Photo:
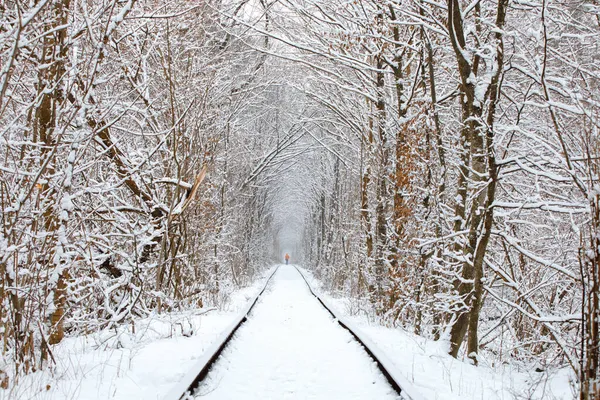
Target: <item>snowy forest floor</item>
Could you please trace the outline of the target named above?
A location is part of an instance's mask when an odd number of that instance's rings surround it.
[[[291,267],[283,267],[277,273],[246,323],[242,326],[211,371],[197,398],[228,400],[237,399],[378,399],[395,398],[391,389],[374,363],[346,331],[337,325],[311,294],[298,273]],[[184,376],[202,354],[232,321],[250,298],[260,290],[264,277],[251,286],[233,293],[225,310],[203,310],[159,315],[136,322],[135,334],[130,327],[65,340],[53,349],[57,364],[53,369],[30,375],[10,391],[0,391],[0,399],[160,399]],[[522,370],[513,365],[490,366],[486,364],[476,367],[450,357],[446,352],[447,343],[430,341],[402,330],[383,327],[362,316],[353,315],[351,301],[324,296],[332,303],[386,353],[400,373],[410,380],[425,399],[485,399],[573,399],[568,371],[540,372]],[[307,273],[311,286],[318,289],[321,284]]]
[[[51,369],[31,374],[10,390],[0,390],[0,400],[81,400],[104,399],[140,400],[161,399],[196,363],[201,356],[231,323],[246,305],[259,291],[264,283],[263,277],[250,286],[232,293],[222,310],[210,309],[200,309],[179,313],[167,313],[136,321],[134,334],[130,326],[122,326],[118,331],[108,330],[81,337],[68,338],[52,348],[57,364]]]
[[[520,366],[505,363],[499,366],[492,366],[485,358],[485,352],[480,353],[480,366],[475,366],[466,361],[458,360],[448,355],[449,342],[445,341],[433,341],[401,329],[382,326],[364,313],[361,313],[355,302],[346,298],[338,298],[328,295],[324,290],[319,290],[321,296],[331,304],[384,352],[394,365],[418,390],[425,399],[433,400],[571,400],[577,397],[570,383],[572,371],[568,369],[538,372],[530,366]],[[321,289],[322,284],[308,271],[302,270],[313,288]]]

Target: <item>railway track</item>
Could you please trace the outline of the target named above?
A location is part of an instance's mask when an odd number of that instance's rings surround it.
[[[164,400],[184,400],[193,398],[194,393],[207,376],[211,368],[234,337],[236,333],[248,319],[250,314],[271,282],[273,276],[279,271],[279,266],[269,275],[259,293],[251,300],[243,311],[204,354],[193,369],[168,393]],[[424,400],[413,387],[411,383],[398,373],[394,371],[393,365],[384,353],[365,335],[349,321],[337,312],[310,284],[303,272],[294,266],[312,295],[343,329],[348,331],[375,363],[390,385],[402,400]]]

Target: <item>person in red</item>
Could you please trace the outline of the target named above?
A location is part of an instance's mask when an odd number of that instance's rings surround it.
[[[285,255],[285,259],[286,265],[288,265],[290,257],[289,254],[286,253]]]

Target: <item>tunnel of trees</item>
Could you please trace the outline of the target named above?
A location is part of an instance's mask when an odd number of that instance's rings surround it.
[[[442,0],[172,0],[9,0],[0,2],[0,334],[2,339],[1,386],[6,388],[21,376],[53,364],[52,346],[64,338],[130,323],[145,314],[220,305],[232,290],[250,284],[262,270],[290,254],[293,262],[313,271],[331,293],[352,298],[357,312],[437,340],[447,340],[449,354],[476,362],[481,351],[498,360],[572,367],[582,399],[597,399],[600,236],[600,5],[597,0]]]

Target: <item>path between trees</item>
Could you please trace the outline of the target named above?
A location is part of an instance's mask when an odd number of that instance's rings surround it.
[[[337,399],[398,399],[398,396],[387,382],[375,363],[345,329],[341,327],[311,294],[301,276],[293,266],[282,265],[276,273],[271,284],[252,313],[213,367],[198,393],[197,399]]]

